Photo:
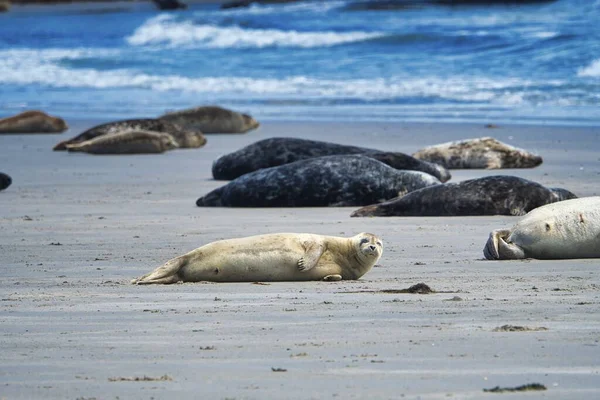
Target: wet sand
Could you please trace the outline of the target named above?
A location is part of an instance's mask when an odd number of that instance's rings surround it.
[[[348,218],[353,208],[265,209],[197,208],[195,199],[224,183],[211,180],[210,163],[220,155],[266,137],[293,136],[407,152],[444,141],[487,135],[543,155],[545,164],[532,170],[453,171],[453,181],[494,174],[511,174],[571,190],[580,196],[600,195],[600,129],[533,126],[505,126],[488,130],[481,125],[369,123],[264,123],[259,130],[243,135],[209,135],[206,148],[140,156],[97,156],[50,151],[53,145],[101,121],[68,121],[73,128],[60,135],[0,135],[0,171],[12,175],[13,185],[0,194],[0,348],[0,399],[165,399],[169,398],[252,399],[279,398],[301,399],[494,398],[501,395],[514,398],[589,399],[600,397],[600,260],[526,261],[484,261],[482,250],[490,230],[513,225],[519,217],[419,218]],[[283,231],[349,236],[365,230],[382,236],[385,248],[380,264],[358,281],[253,284],[249,283],[223,284],[201,283],[164,286],[132,286],[128,282],[168,260],[213,240]],[[512,387],[530,383],[544,384],[548,390],[536,393],[497,394],[482,392],[495,386]],[[393,292],[423,282],[440,293],[406,294]],[[529,331],[493,331],[504,325],[525,326]]]

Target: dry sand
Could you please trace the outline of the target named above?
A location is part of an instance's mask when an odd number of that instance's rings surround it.
[[[13,185],[0,194],[0,399],[266,399],[300,399],[495,398],[600,399],[600,260],[494,262],[483,260],[482,249],[491,229],[512,226],[518,217],[422,218],[348,218],[352,208],[268,209],[230,209],[196,208],[195,199],[223,183],[211,180],[210,165],[217,156],[269,136],[298,136],[408,152],[448,140],[491,135],[503,141],[541,153],[545,164],[533,170],[479,171],[454,171],[454,181],[498,173],[514,174],[553,186],[567,187],[580,196],[600,195],[600,130],[595,128],[565,128],[509,126],[489,130],[480,125],[361,123],[266,123],[258,130],[245,135],[209,135],[206,148],[143,156],[97,156],[50,151],[53,145],[100,121],[68,121],[73,128],[61,135],[0,136],[0,170],[13,176]],[[254,284],[183,284],[167,286],[133,286],[127,282],[172,258],[213,240],[281,231],[308,232],[347,236],[367,230],[384,238],[385,251],[379,265],[358,281]],[[483,393],[483,389],[518,386],[538,382],[548,387],[544,392],[507,394]],[[403,289],[422,281],[442,294],[404,294],[383,291]],[[504,325],[525,326],[532,331],[493,331]]]

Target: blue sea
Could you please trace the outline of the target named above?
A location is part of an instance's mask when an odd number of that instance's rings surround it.
[[[335,0],[252,6],[247,8],[220,10],[218,4],[191,4],[187,10],[160,13],[150,2],[13,7],[10,13],[0,14],[0,112],[2,116],[28,109],[41,109],[63,117],[96,118],[125,118],[158,116],[166,111],[206,104],[217,104],[252,113],[260,120],[419,121],[600,125],[600,0],[561,0],[517,6],[427,6],[390,10],[369,10],[364,1]]]

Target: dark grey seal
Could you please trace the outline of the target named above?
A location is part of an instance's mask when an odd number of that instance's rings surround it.
[[[397,196],[401,193],[409,192],[420,188],[441,183],[436,178],[423,172],[397,170],[369,157],[358,155],[337,155],[308,159],[276,167],[259,170],[240,177],[198,199],[196,205],[202,206],[247,207],[307,207],[364,205],[386,200]]]
[[[202,106],[194,108],[168,113],[158,118],[174,123],[191,130],[199,130],[206,134],[213,133],[244,133],[256,128],[261,124],[249,115],[236,112],[231,110],[216,106]]]
[[[12,181],[11,177],[6,174],[2,173],[0,173],[0,191],[1,191],[7,188],[11,185]]]
[[[468,180],[458,183],[449,183],[432,186],[411,192],[404,196],[381,203],[364,207],[352,213],[351,217],[382,216],[470,216],[493,215],[523,215],[533,209],[550,203],[577,198],[574,194],[567,190],[559,188],[547,188],[538,183],[518,177],[498,175]]]
[[[447,169],[439,165],[419,160],[406,154],[395,152],[387,152],[371,149],[326,142],[294,138],[271,138],[256,142],[232,153],[222,156],[213,163],[212,172],[214,178],[218,180],[229,180],[234,179],[244,174],[261,169],[282,165],[301,160],[331,155],[347,155],[356,154],[365,155],[380,161],[396,169],[405,170],[414,170],[424,172],[434,176],[442,182],[449,180],[451,176]]]
[[[157,119],[130,119],[102,124],[89,129],[69,140],[61,142],[52,149],[58,151],[67,149],[67,145],[72,145],[96,138],[103,135],[112,134],[135,130],[138,131],[149,131],[169,134],[176,140],[180,148],[194,148],[201,147],[207,142],[201,131],[189,130],[168,121]]]

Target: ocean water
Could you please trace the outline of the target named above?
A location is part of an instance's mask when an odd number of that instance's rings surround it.
[[[342,120],[507,122],[600,126],[600,0],[560,0],[523,6],[430,6],[393,10],[366,10],[361,1],[333,0],[258,6],[240,9],[220,10],[217,4],[192,4],[188,10],[160,13],[149,3],[79,4],[70,5],[14,7],[10,13],[0,14],[0,117],[26,109],[41,109],[66,117],[93,118],[127,118],[156,116],[166,111],[205,104],[218,104],[249,112],[263,120]]]

